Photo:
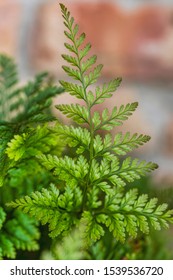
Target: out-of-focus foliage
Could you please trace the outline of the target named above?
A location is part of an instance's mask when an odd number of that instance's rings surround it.
[[[18,77],[16,65],[12,59],[4,55],[0,55],[0,258],[15,258],[16,254],[16,249],[29,250],[38,250],[39,246],[38,240],[40,235],[36,221],[20,211],[12,210],[6,207],[6,203],[23,195],[29,194],[31,191],[38,190],[52,182],[51,174],[44,169],[35,157],[43,153],[45,154],[54,150],[56,154],[61,153],[61,142],[57,146],[58,141],[58,137],[54,128],[49,125],[49,122],[55,119],[50,111],[51,99],[64,90],[60,87],[53,85],[47,73],[43,73],[36,76],[33,82],[29,82],[23,86],[18,86]]]

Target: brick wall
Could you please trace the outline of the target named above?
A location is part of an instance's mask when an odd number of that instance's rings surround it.
[[[146,3],[157,3],[162,1],[136,1],[134,0],[128,1],[128,7],[133,7],[133,9],[124,8],[125,1],[77,1],[66,1],[71,11],[83,30],[87,33],[88,39],[92,44],[94,50],[98,55],[100,62],[105,64],[103,74],[107,77],[118,75],[132,79],[145,80],[161,79],[166,80],[172,79],[173,65],[173,2],[172,6],[164,5],[170,1],[163,1],[163,5],[146,5]],[[62,74],[60,66],[62,62],[60,54],[63,50],[63,28],[60,11],[57,0],[50,1],[40,0],[5,0],[7,1],[0,0],[0,51],[6,52],[16,57],[20,63],[22,76],[29,75],[36,71],[47,69],[54,73],[55,77]],[[57,67],[54,61],[57,61]]]
[[[105,65],[103,71],[103,78],[106,79],[118,76],[123,76],[123,84],[113,101],[108,101],[107,106],[110,107],[115,104],[124,103],[135,100],[139,100],[140,104],[140,108],[126,124],[123,128],[124,130],[137,131],[144,133],[149,133],[152,137],[151,143],[147,144],[145,149],[147,158],[157,161],[160,166],[159,173],[172,178],[173,163],[173,83],[173,2],[168,0],[158,1],[134,0],[122,1],[101,1],[97,0],[91,1],[79,1],[61,1],[67,4],[75,18],[79,23],[81,28],[87,35],[88,40],[92,43],[94,52],[98,55],[98,60]],[[61,54],[64,50],[63,44],[64,40],[62,20],[58,3],[56,0],[49,1],[43,0],[0,0],[0,52],[4,52],[15,57],[19,67],[21,79],[25,80],[31,77],[37,72],[43,70],[49,70],[56,79],[65,78],[61,68],[62,63]],[[70,102],[69,97],[67,100],[67,95],[63,95],[60,100],[54,102]]]

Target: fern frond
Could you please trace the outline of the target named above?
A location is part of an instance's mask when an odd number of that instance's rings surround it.
[[[57,130],[58,135],[64,140],[62,141],[66,141],[70,148],[71,147],[78,147],[77,150],[77,152],[78,154],[83,152],[89,150],[89,147],[91,139],[89,131],[85,128],[69,126],[59,126]]]
[[[13,88],[17,83],[18,82],[18,78],[16,66],[13,60],[9,57],[1,54],[0,57],[0,119],[3,120],[8,120],[9,118],[8,113],[9,115],[9,106],[11,106],[13,96],[11,96],[11,92]]]
[[[63,69],[68,75],[69,76],[75,79],[76,80],[83,82],[82,81],[82,77],[80,71],[75,69],[71,69],[71,68],[67,66],[63,66]]]
[[[109,229],[118,240],[124,241],[127,234],[135,238],[139,229],[144,232],[148,232],[149,226],[147,214],[143,215],[144,208],[143,207],[140,214],[134,210],[125,215],[124,212],[129,210],[128,205],[134,205],[138,199],[135,191],[124,193],[120,189],[124,190],[125,182],[131,182],[144,176],[149,172],[157,168],[156,164],[151,162],[141,161],[128,157],[121,162],[117,156],[125,155],[127,153],[149,141],[150,136],[135,134],[131,135],[128,131],[123,137],[122,133],[118,133],[113,140],[111,134],[107,134],[103,137],[97,134],[98,130],[111,130],[116,126],[122,125],[124,121],[128,119],[136,109],[139,104],[136,102],[116,107],[116,105],[110,113],[106,107],[101,114],[97,111],[91,111],[92,107],[97,104],[103,103],[106,98],[110,98],[121,82],[120,78],[115,79],[107,85],[105,83],[102,88],[97,86],[95,92],[87,89],[88,87],[97,81],[100,76],[102,65],[95,65],[97,58],[94,54],[89,58],[89,52],[91,48],[90,42],[85,45],[85,33],[78,34],[79,29],[70,13],[64,5],[60,4],[63,17],[66,28],[65,35],[70,40],[70,44],[65,43],[66,48],[74,55],[63,55],[64,60],[70,65],[63,68],[68,75],[78,81],[79,85],[76,83],[60,81],[66,91],[80,99],[84,100],[86,106],[74,105],[58,105],[57,108],[73,120],[79,124],[87,124],[86,141],[84,141],[84,132],[83,128],[74,128],[65,126],[61,130],[64,140],[66,136],[67,146],[76,148],[76,156],[78,159],[78,153],[85,153],[89,156],[84,160],[87,167],[85,175],[80,181],[82,175],[79,175],[79,185],[83,192],[81,220],[86,227],[85,236],[87,240],[92,240],[95,242],[103,236],[105,231],[105,226]],[[63,170],[66,175],[68,168],[70,176],[65,175],[64,179],[57,173],[67,184],[67,178],[72,180],[71,173],[75,174],[77,158],[67,160],[64,156],[64,166],[60,164]],[[143,204],[153,213],[151,208],[152,200],[148,202],[148,197],[144,196],[139,197],[139,201],[143,200]],[[159,228],[153,217],[149,217],[156,230]],[[53,166],[52,161],[48,156],[48,166]],[[107,209],[103,211],[103,197],[105,197],[105,206]],[[116,205],[114,205],[115,200],[114,198],[116,192]],[[127,204],[120,207],[121,202]],[[109,208],[106,204],[109,199]],[[103,213],[98,216],[99,211]],[[112,214],[108,212],[116,211]],[[61,159],[57,161],[63,162]],[[67,163],[70,160],[70,165]]]
[[[90,172],[90,180],[94,185],[98,185],[103,182],[107,181],[108,182],[114,186],[120,186],[124,187],[126,184],[126,182],[131,182],[135,181],[135,180],[147,175],[149,172],[158,168],[157,164],[151,162],[141,161],[137,160],[139,159],[133,159],[132,161],[131,157],[126,158],[121,165],[119,159],[116,157],[111,158],[113,159],[109,159],[103,158],[99,165],[95,160],[93,160]]]
[[[10,163],[6,154],[6,150],[8,143],[11,139],[13,136],[12,130],[14,129],[7,125],[0,125],[0,171],[1,169],[0,176],[0,187],[2,187],[8,170],[10,166]]]
[[[51,130],[47,125],[43,125],[45,126],[39,126],[35,129],[31,129],[28,133],[24,133],[20,135],[15,135],[13,139],[8,143],[6,150],[6,152],[8,156],[11,160],[17,161],[22,158],[30,158],[34,156],[41,155],[39,154],[50,152],[51,149],[57,145],[57,136],[54,131],[52,133]]]
[[[49,230],[51,231],[50,236],[53,238],[59,235],[64,232],[68,231],[77,221],[77,218],[69,210],[75,210],[80,202],[80,193],[77,188],[76,193],[76,197],[71,189],[67,187],[65,192],[63,195],[59,193],[59,190],[55,186],[51,186],[49,190],[43,188],[41,192],[34,192],[29,196],[23,197],[25,198],[18,199],[14,202],[7,203],[8,206],[21,210],[25,213],[28,213],[30,216],[35,218],[43,224],[49,223]],[[57,223],[59,225],[57,228]]]
[[[104,138],[102,139],[101,135],[96,135],[94,139],[94,149],[95,155],[100,156],[105,156],[105,154],[112,152],[116,154],[117,155],[123,155],[123,156],[149,141],[151,138],[150,136],[141,134],[140,135],[136,133],[132,135],[128,132],[124,135],[120,132],[115,135],[113,142],[111,134],[106,134]]]
[[[14,207],[18,207],[18,209],[24,209],[24,213],[30,212],[31,210],[31,215],[38,215],[40,221],[41,217],[41,216],[45,216],[44,218],[45,220],[48,218],[46,218],[48,214],[46,216],[45,214],[40,212],[39,214],[33,211],[33,207],[34,208],[38,207],[37,206],[38,203],[40,205],[40,209],[43,205],[51,205],[51,210],[57,207],[56,203],[59,196],[59,192],[58,189],[53,186],[52,186],[49,191],[45,189],[42,190],[42,192],[33,192],[31,195],[31,197],[27,196],[25,198],[17,199],[15,202],[7,203],[8,206]],[[30,207],[27,208],[27,202]],[[54,197],[54,199],[52,202],[52,198]],[[32,207],[32,210],[29,209],[31,209]]]
[[[4,235],[6,234],[1,233],[0,238],[0,250],[1,260],[4,257],[10,258],[14,259],[16,255],[15,249],[13,244],[12,241],[9,240],[8,236]]]
[[[56,119],[50,112],[51,98],[60,93],[63,92],[63,88],[52,85],[52,82],[47,73],[38,74],[35,78],[33,82],[28,82],[24,87],[17,87],[18,77],[17,69],[16,65],[12,59],[4,55],[0,55],[0,131],[0,168],[1,172],[0,177],[0,186],[2,186],[6,180],[8,171],[13,165],[13,159],[17,160],[23,156],[26,152],[27,145],[25,145],[29,137],[30,153],[32,149],[31,146],[34,142],[30,140],[34,138],[27,135],[31,133],[38,135],[37,125]],[[41,139],[35,137],[35,140],[41,141]],[[37,152],[38,150],[39,143],[37,143]],[[32,131],[28,130],[32,127]],[[9,146],[11,146],[11,151],[9,147]]]
[[[99,198],[99,190],[95,185],[87,195],[88,199],[87,205],[89,209],[96,209],[100,206],[102,205],[102,201]]]
[[[59,87],[57,87],[51,84],[51,80],[46,72],[43,73],[39,74],[35,77],[34,82],[30,82],[25,86],[22,89],[24,97],[25,102],[24,100],[23,108],[19,114],[15,117],[13,121],[16,122],[21,122],[19,121],[25,122],[25,124],[29,123],[38,122],[45,122],[50,121],[56,119],[45,111],[50,107],[51,103],[51,98],[63,92],[63,88]]]
[[[119,109],[115,106],[112,111],[110,115],[109,116],[109,112],[107,108],[103,110],[102,115],[102,122],[98,122],[98,124],[95,124],[95,131],[102,129],[105,130],[111,130],[116,126],[122,125],[122,122],[128,119],[128,117],[132,115],[133,111],[135,111],[138,105],[137,101],[133,103],[129,103],[126,105],[121,105]]]
[[[77,60],[78,59],[73,56],[68,55],[64,54],[63,53],[62,58],[72,65],[73,66],[74,66],[78,67],[79,65]]]
[[[133,159],[133,160],[129,157],[123,161],[122,165],[118,171],[118,175],[129,182],[135,181],[133,180],[138,179],[142,176],[146,176],[147,173],[158,168],[158,165],[154,163],[150,162],[142,161],[137,160],[139,159]]]
[[[0,114],[1,120],[6,121],[6,120],[12,123],[19,123],[21,122],[30,123],[36,120],[42,122],[48,121],[54,119],[50,114],[46,114],[46,109],[50,107],[51,103],[51,98],[58,94],[63,92],[63,88],[54,86],[51,84],[51,80],[46,72],[37,75],[33,82],[28,82],[26,86],[17,88],[18,77],[16,65],[12,59],[4,55],[0,55]]]
[[[73,159],[67,156],[63,158],[59,158],[56,156],[47,155],[49,156],[45,157],[47,156],[40,156],[39,159],[40,163],[50,170],[54,170],[54,174],[61,180],[63,180],[68,184],[76,186],[84,181],[86,176],[88,172],[89,166],[84,156],[80,155],[77,159]]]
[[[44,122],[53,119],[50,115],[46,114],[45,110],[51,105],[51,98],[60,93],[63,92],[63,88],[57,87],[51,85],[51,80],[46,72],[38,74],[33,82],[29,82],[26,86],[17,88],[18,77],[16,65],[12,59],[4,55],[0,55],[0,114],[1,120],[19,124],[21,122],[30,123],[34,121],[40,122]]]
[[[4,208],[0,207],[0,229],[1,229],[4,222],[6,218],[6,214],[3,209]]]
[[[85,95],[83,87],[77,84],[72,83],[64,81],[61,80],[60,83],[71,95],[77,97],[79,99],[85,99]]]
[[[92,56],[84,62],[81,64],[81,69],[83,74],[89,69],[90,69],[91,66],[95,64],[97,60],[97,56],[95,55]]]
[[[89,52],[91,49],[91,44],[89,43],[87,43],[84,48],[83,48],[79,50],[78,48],[79,56],[80,61],[81,60],[86,57],[89,53]]]
[[[93,243],[91,242],[96,242],[98,240],[103,236],[105,232],[104,231],[103,226],[98,223],[97,222],[96,218],[93,216],[91,212],[87,211],[86,210],[83,214],[82,221],[83,226],[84,224],[85,230],[84,234],[83,236],[89,245]]]
[[[130,152],[134,149],[137,148],[150,140],[151,138],[150,136],[141,134],[139,135],[136,133],[131,136],[129,132],[128,132],[123,136],[125,137],[122,137],[122,133],[117,133],[114,139],[114,143],[112,147],[112,149],[116,154],[120,155],[124,155],[129,152]]]
[[[102,88],[98,87],[100,86],[96,87],[96,95],[95,99],[93,103],[93,105],[98,104],[100,104],[104,102],[106,97],[107,98],[113,97],[112,96],[113,94],[119,86],[122,80],[121,78],[117,78],[111,81],[107,84],[103,84],[103,87]]]
[[[107,196],[105,202],[105,210],[98,217],[98,221],[105,224],[117,239],[124,242],[127,234],[135,238],[139,229],[141,231],[146,234],[150,233],[149,232],[149,228],[152,227],[156,230],[160,230],[162,227],[167,228],[169,223],[173,223],[173,217],[172,219],[173,210],[167,210],[168,205],[164,203],[164,204],[157,206],[157,199],[155,198],[148,200],[148,195],[144,195],[138,196],[138,192],[137,189],[132,189],[124,195],[123,199],[119,200],[119,197],[113,196]]]
[[[51,172],[50,172],[43,167],[35,157],[30,157],[32,158],[26,158],[18,160],[20,161],[14,162],[14,166],[9,169],[11,170],[8,170],[8,175],[6,179],[7,181],[3,187],[2,189],[1,200],[4,203],[13,199],[16,199],[17,197],[21,197],[21,195],[27,195],[31,193],[32,191],[39,190],[43,187],[47,186],[48,185],[53,181]],[[9,191],[14,189],[15,193]],[[6,185],[6,184],[8,183],[8,189]]]
[[[19,211],[14,211],[14,212],[11,219],[5,220],[1,229],[0,240],[0,258],[2,259],[5,257],[14,259],[16,256],[16,249],[32,251],[37,250],[38,250],[39,246],[38,247],[39,232],[34,221],[25,214]]]
[[[65,181],[71,185],[74,180],[74,184],[79,183],[82,179],[82,181],[84,180],[87,173],[88,173],[88,169],[89,167],[87,162],[85,158],[84,158],[81,154],[77,160],[73,160],[73,159],[67,156],[65,156],[62,160],[61,158],[59,159],[56,158],[55,166],[55,170],[54,173],[59,176],[60,179]]]
[[[57,110],[58,109],[69,118],[72,118],[75,122],[80,124],[83,123],[89,123],[89,117],[87,109],[83,106],[81,106],[78,104],[72,104],[70,105],[56,105]]]
[[[98,78],[100,77],[101,71],[103,67],[103,65],[99,64],[101,65],[97,65],[92,72],[91,70],[90,73],[88,75],[84,75],[84,83],[86,88],[87,88],[91,85],[97,82]]]
[[[30,156],[33,151],[37,156],[38,164],[52,174],[54,184],[49,189],[43,188],[7,204],[30,215],[43,224],[48,223],[51,238],[60,237],[70,233],[75,227],[83,229],[83,243],[90,245],[104,239],[108,235],[116,244],[137,237],[138,232],[148,234],[151,228],[158,230],[167,227],[169,223],[173,223],[173,210],[167,210],[167,204],[157,205],[157,198],[149,199],[146,194],[138,195],[136,188],[128,191],[124,188],[127,182],[132,182],[142,177],[158,167],[155,163],[143,161],[129,157],[121,159],[119,157],[146,143],[151,137],[136,133],[132,135],[128,132],[124,135],[118,132],[113,140],[112,134],[100,135],[97,131],[110,130],[120,125],[131,116],[138,106],[137,102],[125,104],[119,107],[115,106],[111,112],[106,108],[101,112],[95,110],[94,106],[103,102],[107,98],[111,97],[121,82],[120,78],[114,79],[109,83],[91,90],[90,86],[97,81],[101,73],[102,65],[96,65],[97,57],[89,54],[91,47],[90,43],[85,44],[85,33],[79,34],[79,28],[70,13],[64,5],[60,4],[66,30],[65,35],[70,42],[64,44],[70,54],[61,55],[67,64],[62,67],[70,78],[69,82],[59,81],[66,91],[84,101],[84,105],[76,104],[67,104],[56,105],[57,109],[78,124],[74,126],[61,125],[55,129],[56,133],[70,149],[66,151],[67,155],[58,156],[46,148],[47,136],[42,138],[42,134],[28,136],[26,131],[21,131],[19,141],[13,139],[7,150],[9,157],[20,157],[20,147],[27,145]],[[27,86],[27,96],[31,96],[36,103],[36,107],[32,109],[30,101],[28,119],[24,120],[31,122],[32,118],[36,121],[39,116],[38,112],[42,114],[42,109],[50,104],[44,86],[40,90],[43,97],[35,95],[31,84],[31,92]],[[37,150],[30,150],[32,140],[41,143],[40,147],[32,143],[32,147]],[[19,144],[21,138],[26,135],[26,143]],[[81,126],[87,124],[87,129]],[[55,92],[53,87],[50,92]],[[74,84],[71,79],[75,80]]]
[[[33,220],[23,213],[15,210],[14,215],[14,219],[12,219],[7,222],[5,227],[10,237],[9,239],[11,240],[15,248],[23,250],[34,251],[39,249],[39,246],[37,240],[39,239],[40,235],[35,223],[34,224]]]
[[[62,13],[64,19],[64,23],[68,30],[64,32],[66,37],[70,40],[71,44],[67,43],[65,43],[65,47],[71,52],[75,55],[73,56],[67,55],[63,55],[64,60],[70,64],[71,65],[75,67],[75,69],[72,68],[67,66],[63,66],[64,71],[71,77],[72,77],[76,80],[80,81],[84,86],[83,88],[84,90],[82,99],[87,99],[86,95],[86,91],[87,87],[96,82],[98,78],[100,75],[101,70],[103,66],[101,65],[96,66],[92,71],[91,69],[96,62],[97,58],[95,54],[88,58],[88,54],[91,48],[91,44],[87,43],[82,49],[80,45],[84,44],[85,37],[85,33],[83,33],[79,35],[78,32],[78,25],[74,23],[74,18],[70,16],[70,14],[67,10],[65,6],[62,4],[60,4]],[[79,95],[81,98],[82,90],[80,90],[80,95],[78,89],[76,92],[73,90],[69,89],[71,95],[71,93],[74,95],[79,98]],[[64,82],[60,80],[60,82],[64,87]],[[69,88],[69,84],[66,84],[68,88]]]
[[[6,55],[1,54],[0,57],[0,80],[1,86],[2,84],[5,89],[10,88],[18,82],[17,68],[16,65],[12,59]]]

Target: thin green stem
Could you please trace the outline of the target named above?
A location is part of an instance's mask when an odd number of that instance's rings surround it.
[[[89,170],[87,175],[86,182],[83,193],[82,208],[83,209],[85,208],[86,204],[87,191],[90,184],[89,183],[90,172],[94,155],[94,129],[93,124],[91,111],[91,107],[88,100],[87,95],[87,87],[85,83],[84,74],[81,69],[82,69],[81,60],[79,54],[79,50],[76,43],[75,37],[71,28],[70,30],[72,37],[72,39],[75,49],[77,59],[78,63],[78,68],[80,73],[81,79],[81,84],[83,88],[84,94],[84,101],[85,101],[88,112],[89,118],[89,129],[91,138],[89,150]]]

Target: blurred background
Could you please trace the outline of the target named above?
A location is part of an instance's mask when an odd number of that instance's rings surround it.
[[[139,150],[137,155],[148,160],[156,161],[159,165],[159,169],[153,173],[155,181],[165,185],[173,186],[173,0],[110,0],[104,1],[100,0],[76,1],[63,1],[68,7],[83,31],[87,34],[87,40],[93,44],[93,52],[98,55],[98,62],[104,64],[102,80],[108,80],[118,76],[123,78],[122,86],[117,91],[112,99],[106,105],[112,107],[118,104],[139,101],[139,107],[132,118],[123,126],[124,131],[138,132],[152,135],[152,140]],[[65,77],[61,68],[62,62],[61,55],[64,51],[64,40],[62,18],[57,0],[0,0],[0,52],[8,54],[14,57],[19,67],[21,83],[33,77],[35,73],[45,70],[50,71],[57,81]],[[54,102],[70,102],[67,96],[64,95]]]

